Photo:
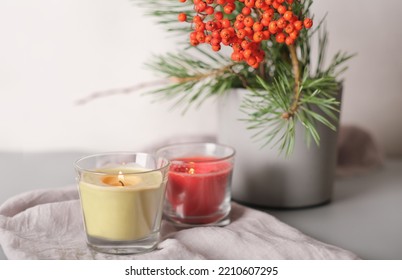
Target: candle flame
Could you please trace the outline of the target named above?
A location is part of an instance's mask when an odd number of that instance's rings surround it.
[[[119,183],[123,186],[125,186],[124,183],[124,174],[123,176],[122,171],[119,171],[118,179]]]
[[[195,174],[195,169],[192,167],[191,166],[188,170],[188,173],[192,175]],[[190,165],[194,165],[194,162],[189,162]]]

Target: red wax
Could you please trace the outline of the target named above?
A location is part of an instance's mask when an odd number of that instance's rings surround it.
[[[170,169],[167,190],[167,198],[170,203],[172,209],[176,214],[177,219],[186,223],[210,223],[220,219],[219,214],[219,209],[225,198],[229,177],[232,170],[232,163],[225,161],[217,161],[217,159],[212,157],[188,157],[186,158],[178,158],[173,160]],[[180,163],[175,163],[175,161],[180,161]]]

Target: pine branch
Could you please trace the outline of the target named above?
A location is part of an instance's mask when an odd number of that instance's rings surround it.
[[[155,59],[148,64],[149,68],[162,74],[171,81],[170,85],[154,90],[148,93],[160,96],[162,100],[174,100],[173,107],[185,104],[185,108],[184,112],[188,110],[191,105],[195,104],[199,106],[208,98],[212,96],[221,94],[233,87],[233,83],[239,83],[239,78],[237,74],[233,69],[234,63],[229,61],[214,57],[210,55],[206,56],[202,50],[199,52],[204,55],[204,59],[200,60],[200,58],[191,55],[187,53],[177,54],[169,54],[162,56],[155,57]]]
[[[337,115],[340,103],[336,97],[339,88],[339,84],[334,77],[325,77],[313,79],[308,76],[308,70],[306,70],[301,81],[300,89],[303,93],[298,100],[298,109],[291,118],[288,114],[285,118],[284,113],[291,107],[294,101],[292,94],[294,87],[294,78],[287,66],[278,67],[277,76],[272,83],[268,83],[260,78],[258,80],[263,90],[250,90],[242,105],[242,111],[248,116],[244,121],[249,123],[248,129],[257,130],[253,137],[257,141],[261,141],[263,147],[269,145],[273,147],[279,146],[280,151],[289,156],[292,152],[294,147],[295,131],[295,124],[300,121],[306,130],[307,143],[310,143],[312,138],[318,146],[320,142],[320,137],[316,128],[319,122],[333,130],[336,130]],[[321,114],[312,110],[312,107],[320,108]]]

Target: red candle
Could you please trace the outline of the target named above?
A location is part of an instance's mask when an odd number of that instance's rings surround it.
[[[169,178],[167,190],[167,198],[173,211],[176,213],[176,218],[179,222],[186,223],[194,223],[203,224],[215,222],[223,218],[224,213],[220,214],[220,208],[226,196],[232,170],[232,163],[228,161],[219,161],[219,159],[214,157],[205,157],[199,156],[197,157],[190,157],[173,159],[169,173]]]

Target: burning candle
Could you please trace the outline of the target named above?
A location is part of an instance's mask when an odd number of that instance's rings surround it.
[[[171,221],[179,225],[223,225],[229,222],[228,215],[230,211],[230,188],[233,166],[234,152],[232,148],[210,143],[197,143],[193,144],[182,144],[174,146],[165,147],[158,151],[158,154],[166,156],[171,160],[171,164],[168,177],[169,178],[167,187],[164,213]]]
[[[86,227],[88,234],[93,237],[111,240],[128,240],[139,239],[151,233],[156,213],[161,206],[164,189],[162,186],[162,174],[159,172],[149,172],[145,169],[126,169],[122,166],[111,169],[99,169],[95,172],[107,173],[108,175],[98,176],[89,176],[79,183],[79,187]],[[144,173],[140,175],[134,175],[131,173]],[[125,173],[129,173],[129,175],[123,175],[123,169]],[[109,174],[115,172],[119,170],[117,174]]]
[[[111,248],[117,248],[114,252],[119,249],[123,253],[138,252],[148,246],[141,248],[146,242],[141,245],[142,240],[152,239],[149,249],[155,245],[158,238],[162,212],[162,206],[165,192],[167,165],[166,159],[164,169],[148,168],[135,164],[108,165],[103,168],[94,168],[93,170],[81,169],[78,185],[85,227],[88,239],[88,244],[102,252],[109,252]],[[140,243],[137,247],[136,243]]]
[[[179,215],[178,219],[190,223],[194,222],[205,223],[213,222],[217,219],[222,218],[223,212],[220,216],[215,216],[225,199],[232,170],[232,165],[227,162],[218,162],[218,158],[206,157],[192,157],[188,158],[183,158],[173,159],[168,177],[169,179],[167,193],[167,198],[173,209]]]

